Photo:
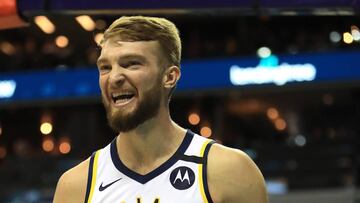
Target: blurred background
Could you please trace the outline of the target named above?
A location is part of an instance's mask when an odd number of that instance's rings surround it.
[[[360,2],[356,0],[335,1],[309,0],[280,0],[276,1],[260,0],[210,0],[206,1],[156,0],[106,0],[102,1],[90,0],[67,1],[53,0],[0,0],[0,202],[11,203],[51,202],[57,181],[61,174],[88,157],[97,149],[106,146],[115,136],[108,126],[101,101],[96,63],[99,52],[97,45],[104,31],[114,20],[123,15],[148,15],[166,17],[177,25],[180,31],[183,46],[182,77],[171,103],[171,115],[177,123],[203,136],[212,138],[225,145],[243,150],[255,161],[265,176],[271,203],[293,203],[312,202],[341,203],[360,202],[359,186],[360,158],[359,150],[360,140],[360,20],[358,13]]]

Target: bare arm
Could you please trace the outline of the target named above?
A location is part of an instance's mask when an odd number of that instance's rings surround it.
[[[208,169],[208,180],[210,193],[215,203],[268,203],[268,198],[264,179],[260,171],[256,165],[244,152],[216,144],[211,147],[209,154]]]
[[[63,174],[59,180],[56,189],[53,201],[53,203],[80,203],[84,202],[85,195],[86,191],[89,161],[89,159],[86,160]]]

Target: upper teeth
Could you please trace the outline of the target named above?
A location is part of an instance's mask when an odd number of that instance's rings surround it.
[[[130,95],[134,94],[130,92],[127,92],[123,93],[114,93],[113,92],[112,97],[114,97],[114,98],[126,95]]]

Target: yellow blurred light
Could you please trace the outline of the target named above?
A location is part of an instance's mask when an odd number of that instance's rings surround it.
[[[51,139],[44,139],[42,143],[42,147],[44,151],[49,152],[51,152],[54,148],[54,141]]]
[[[267,47],[262,47],[258,49],[257,52],[258,57],[262,58],[266,58],[270,56],[271,56],[271,49]]]
[[[70,152],[71,148],[71,146],[69,142],[65,141],[61,143],[60,142],[59,149],[60,153],[64,154],[68,154]]]
[[[267,111],[267,115],[269,119],[274,120],[279,117],[279,114],[277,109],[275,108],[269,108]]]
[[[2,134],[2,126],[0,126],[0,137]]]
[[[51,34],[55,32],[55,25],[45,16],[36,16],[34,20],[35,22],[38,26],[44,33]]]
[[[56,38],[55,42],[58,47],[63,48],[67,46],[68,46],[69,42],[68,38],[65,36],[61,36],[63,35],[59,36]]]
[[[349,32],[345,32],[344,34],[343,32],[343,39],[344,43],[349,44],[351,44],[353,41],[353,37]]]
[[[285,129],[287,125],[285,121],[283,119],[279,118],[275,120],[275,125],[276,129],[280,131],[285,130]]]
[[[95,29],[96,25],[95,23],[90,16],[86,15],[80,15],[82,16],[78,16],[77,15],[76,20],[82,27],[84,29],[87,31],[93,31]]]
[[[16,49],[14,45],[13,46],[10,42],[4,41],[6,42],[2,42],[0,46],[1,51],[7,55],[14,55],[16,53]]]
[[[53,129],[53,127],[51,123],[45,122],[46,123],[42,123],[40,127],[40,130],[42,134],[47,135],[51,133]]]
[[[103,39],[103,35],[105,34],[102,33],[97,33],[94,38],[94,41],[97,42],[95,43],[99,45],[102,39]]]
[[[190,124],[195,125],[199,124],[200,120],[200,116],[196,113],[192,113],[188,116],[188,120]]]
[[[212,133],[212,131],[210,127],[205,126],[201,128],[200,133],[203,137],[210,137]]]

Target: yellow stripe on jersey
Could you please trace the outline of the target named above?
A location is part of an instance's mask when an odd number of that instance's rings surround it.
[[[202,198],[203,196],[204,203],[209,203],[209,202],[206,196],[205,192],[203,176],[203,164],[199,164],[199,179],[200,191]],[[204,143],[203,143],[200,153],[200,157],[204,157],[204,153],[207,145],[212,141],[210,140],[209,140]]]
[[[93,195],[96,182],[97,173],[98,161],[99,151],[98,151],[95,153],[94,160],[92,174],[91,188],[90,191],[89,198],[87,203],[91,203],[92,197]]]

